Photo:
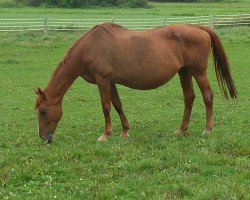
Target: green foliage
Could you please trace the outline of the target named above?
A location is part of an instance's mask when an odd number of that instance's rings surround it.
[[[216,2],[225,1],[223,0],[154,0],[154,2],[188,2],[186,3],[191,2]]]
[[[91,6],[116,6],[122,7],[123,6],[138,8],[141,7],[147,7],[148,5],[148,0],[14,0],[19,4],[24,4],[34,6],[47,5],[51,6],[64,7],[73,8]]]

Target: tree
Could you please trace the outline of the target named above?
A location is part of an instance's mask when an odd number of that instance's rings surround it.
[[[148,0],[16,0],[17,4],[18,3],[34,6],[47,5],[59,7],[67,7],[72,8],[88,6],[116,6],[123,7],[121,6],[132,7],[148,7]]]

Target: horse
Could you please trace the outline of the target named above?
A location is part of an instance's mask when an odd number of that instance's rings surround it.
[[[187,133],[193,104],[195,97],[192,80],[194,77],[200,89],[206,109],[206,122],[203,134],[209,134],[212,130],[214,126],[213,111],[213,93],[208,80],[207,72],[208,62],[210,51],[212,51],[216,75],[221,92],[228,99],[237,97],[237,93],[235,85],[230,72],[229,62],[222,43],[219,37],[212,29],[200,25],[180,24],[158,27],[153,29],[141,31],[132,31],[114,23],[110,23],[106,22],[95,26],[78,39],[66,53],[61,61],[53,73],[44,90],[38,87],[33,90],[38,95],[34,105],[37,112],[40,138],[51,143],[58,123],[62,116],[62,103],[65,93],[77,78],[81,77],[89,83],[96,84],[99,90],[100,96],[105,122],[105,128],[98,140],[105,141],[111,135],[112,131],[111,119],[110,115],[111,103],[119,115],[122,126],[121,136],[127,137],[130,126],[122,108],[122,104],[117,91],[116,84],[120,84],[133,89],[146,90],[153,89],[162,86],[178,73],[184,97],[184,109],[183,118],[180,126],[174,133],[180,135]]]

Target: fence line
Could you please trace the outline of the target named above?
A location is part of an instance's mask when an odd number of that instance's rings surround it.
[[[43,31],[47,34],[47,31],[71,31],[78,30],[85,31],[89,29],[95,25],[99,23],[107,22],[107,21],[116,23],[130,29],[137,30],[149,29],[160,26],[179,23],[198,24],[212,27],[213,28],[217,26],[237,26],[250,25],[250,14],[239,14],[237,15],[221,15],[199,16],[187,16],[158,18],[144,19],[121,19],[117,18],[107,19],[70,19],[46,18],[20,19],[0,19],[0,32],[7,31],[5,32],[14,31]]]

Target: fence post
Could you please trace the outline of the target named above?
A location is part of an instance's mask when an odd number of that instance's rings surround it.
[[[211,17],[211,28],[214,29],[214,25],[215,19],[214,13]]]
[[[164,21],[164,26],[168,25],[167,24],[167,18],[165,16]]]
[[[46,35],[47,33],[47,17],[45,17],[44,22],[44,31]]]

